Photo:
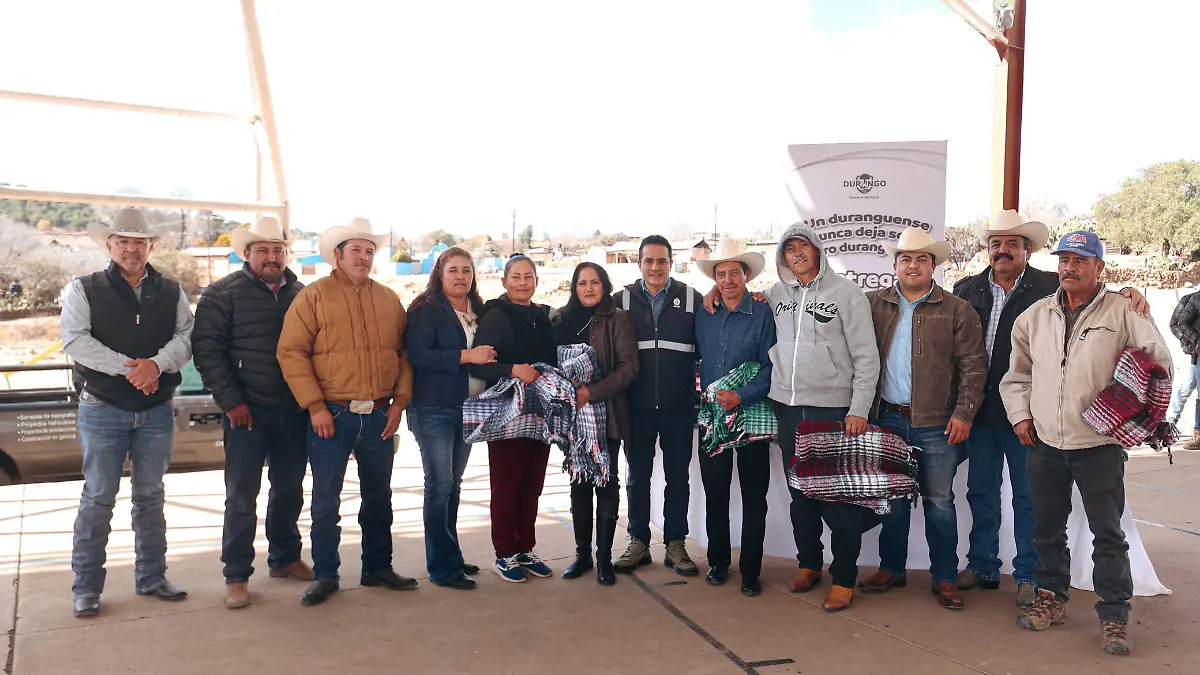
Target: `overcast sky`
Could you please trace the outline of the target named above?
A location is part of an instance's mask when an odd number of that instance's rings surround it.
[[[364,215],[380,230],[414,235],[440,228],[467,234],[507,232],[512,209],[539,234],[622,230],[633,235],[679,227],[710,228],[716,203],[723,232],[780,226],[796,219],[785,190],[786,146],[791,143],[948,139],[948,224],[989,215],[994,50],[938,0],[632,1],[581,4],[556,1],[469,2],[258,0],[295,227],[316,231]],[[1035,0],[1029,17],[1022,198],[1049,197],[1081,213],[1135,170],[1159,161],[1200,157],[1193,45],[1200,3],[1181,0]],[[237,0],[0,1],[0,88],[240,112],[249,110],[251,92]],[[195,198],[254,199],[254,145],[248,127],[0,101],[0,181],[67,190],[108,191],[129,185],[154,195],[185,189]],[[990,1],[974,4],[990,18]]]

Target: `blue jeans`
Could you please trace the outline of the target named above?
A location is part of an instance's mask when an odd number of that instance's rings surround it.
[[[253,573],[254,545],[257,528],[257,500],[260,492],[263,466],[268,465],[269,489],[265,528],[268,541],[268,566],[272,569],[281,569],[300,560],[302,545],[297,523],[304,501],[303,482],[307,465],[306,433],[308,414],[304,409],[291,412],[250,405],[254,429],[231,427],[227,415],[222,418],[226,458],[224,474],[226,493],[221,561],[225,563],[223,573],[227,583],[246,582]]]
[[[166,583],[166,532],[163,476],[169,466],[173,437],[174,409],[169,401],[142,412],[128,412],[102,402],[85,391],[80,397],[78,426],[83,452],[83,473],[85,479],[74,529],[72,563],[75,579],[72,587],[75,597],[99,596],[104,588],[106,577],[106,547],[111,529],[111,520],[126,457],[130,459],[132,490],[132,526],[135,536],[135,590],[146,594]]]
[[[931,563],[930,569],[933,583],[955,582],[958,570],[958,529],[953,490],[953,485],[963,446],[948,444],[944,426],[912,427],[909,418],[896,412],[884,411],[873,423],[898,434],[910,444],[922,448],[918,455],[920,488],[924,510],[925,530]],[[907,499],[892,500],[890,513],[883,516],[879,544],[881,569],[895,575],[904,575],[906,571],[911,515],[911,504]]]
[[[994,580],[999,578],[1002,563],[999,557],[999,533],[1001,522],[1001,492],[1004,462],[1008,464],[1014,516],[1013,525],[1017,553],[1013,560],[1014,581],[1032,583],[1037,554],[1033,544],[1034,519],[1026,457],[1027,449],[1011,429],[994,429],[974,427],[967,442],[969,458],[967,499],[970,505],[972,520],[968,558],[968,568],[984,579]]]
[[[357,462],[361,500],[358,519],[362,534],[362,575],[367,576],[390,570],[392,561],[391,527],[393,519],[390,484],[394,454],[394,440],[380,438],[388,418],[383,408],[366,415],[353,414],[347,407],[326,403],[334,419],[334,435],[328,439],[320,438],[310,424],[307,431],[309,459],[313,483],[311,502],[311,543],[315,579],[339,579],[340,513],[341,493],[350,454],[354,454]]]
[[[424,494],[423,513],[427,568],[433,583],[444,583],[462,574],[463,557],[457,534],[457,520],[462,479],[472,446],[463,440],[462,409],[457,407],[438,407],[410,406],[407,410],[408,425],[419,445],[424,473]]]
[[[1180,369],[1179,380],[1172,394],[1170,405],[1167,415],[1168,421],[1176,421],[1181,417],[1183,409],[1187,401],[1196,389],[1198,377],[1197,370],[1200,366],[1185,363]],[[1196,404],[1194,430],[1200,430],[1200,397]]]
[[[696,420],[696,409],[690,406],[657,409],[634,407],[630,409],[631,435],[625,444],[629,473],[627,478],[628,534],[649,546],[651,536],[650,528],[651,512],[650,484],[657,441],[662,449],[665,484],[663,514],[664,537],[667,542],[685,540],[688,533],[688,512],[690,497],[690,465],[693,449],[693,431]]]

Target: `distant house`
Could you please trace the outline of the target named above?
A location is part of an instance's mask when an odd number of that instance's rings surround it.
[[[637,263],[637,255],[640,244],[640,240],[628,240],[630,241],[617,242],[605,249],[605,262],[610,264],[621,263]]]
[[[710,258],[712,251],[712,247],[708,244],[706,240],[702,238],[695,244],[691,248],[691,259],[694,261],[703,260],[707,260]]]

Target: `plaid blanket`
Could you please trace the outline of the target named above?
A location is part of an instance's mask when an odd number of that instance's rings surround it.
[[[875,425],[869,425],[865,433],[855,437],[846,437],[842,422],[807,421],[797,426],[795,456],[787,468],[788,484],[812,499],[861,505],[879,514],[889,513],[892,499],[907,498],[915,502],[919,495],[918,464],[915,453],[919,448],[909,446],[899,435]]]
[[[603,402],[587,404],[577,411],[575,393],[576,383],[585,384],[598,380],[597,356],[591,346],[580,344],[558,347],[559,367],[543,363],[531,364],[542,376],[528,386],[516,377],[500,381],[478,396],[465,400],[463,408],[463,436],[468,443],[519,438],[528,438],[559,446],[565,454],[564,470],[569,472],[574,480],[604,485],[610,478],[608,449],[606,439],[606,408]]]
[[[1171,396],[1170,374],[1143,349],[1127,348],[1120,355],[1112,381],[1083,414],[1084,420],[1099,433],[1112,436],[1126,449],[1144,443],[1158,450],[1171,445],[1177,440],[1176,430],[1165,419]]]
[[[750,382],[759,372],[761,365],[756,362],[747,362],[736,367],[727,375],[710,384],[701,395],[698,418],[698,423],[701,430],[701,448],[711,456],[715,456],[726,449],[746,445],[756,441],[774,439],[777,435],[778,427],[773,408],[768,400],[746,406],[740,406],[728,411],[716,401],[716,390],[734,390]]]

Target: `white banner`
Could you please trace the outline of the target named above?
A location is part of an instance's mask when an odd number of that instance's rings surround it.
[[[882,242],[894,243],[905,227],[921,227],[937,240],[943,237],[945,216],[947,141],[919,141],[914,142],[815,144],[788,146],[791,170],[787,182],[791,198],[802,220],[817,231],[822,250],[832,268],[868,291],[895,285],[893,261],[882,248]]]

